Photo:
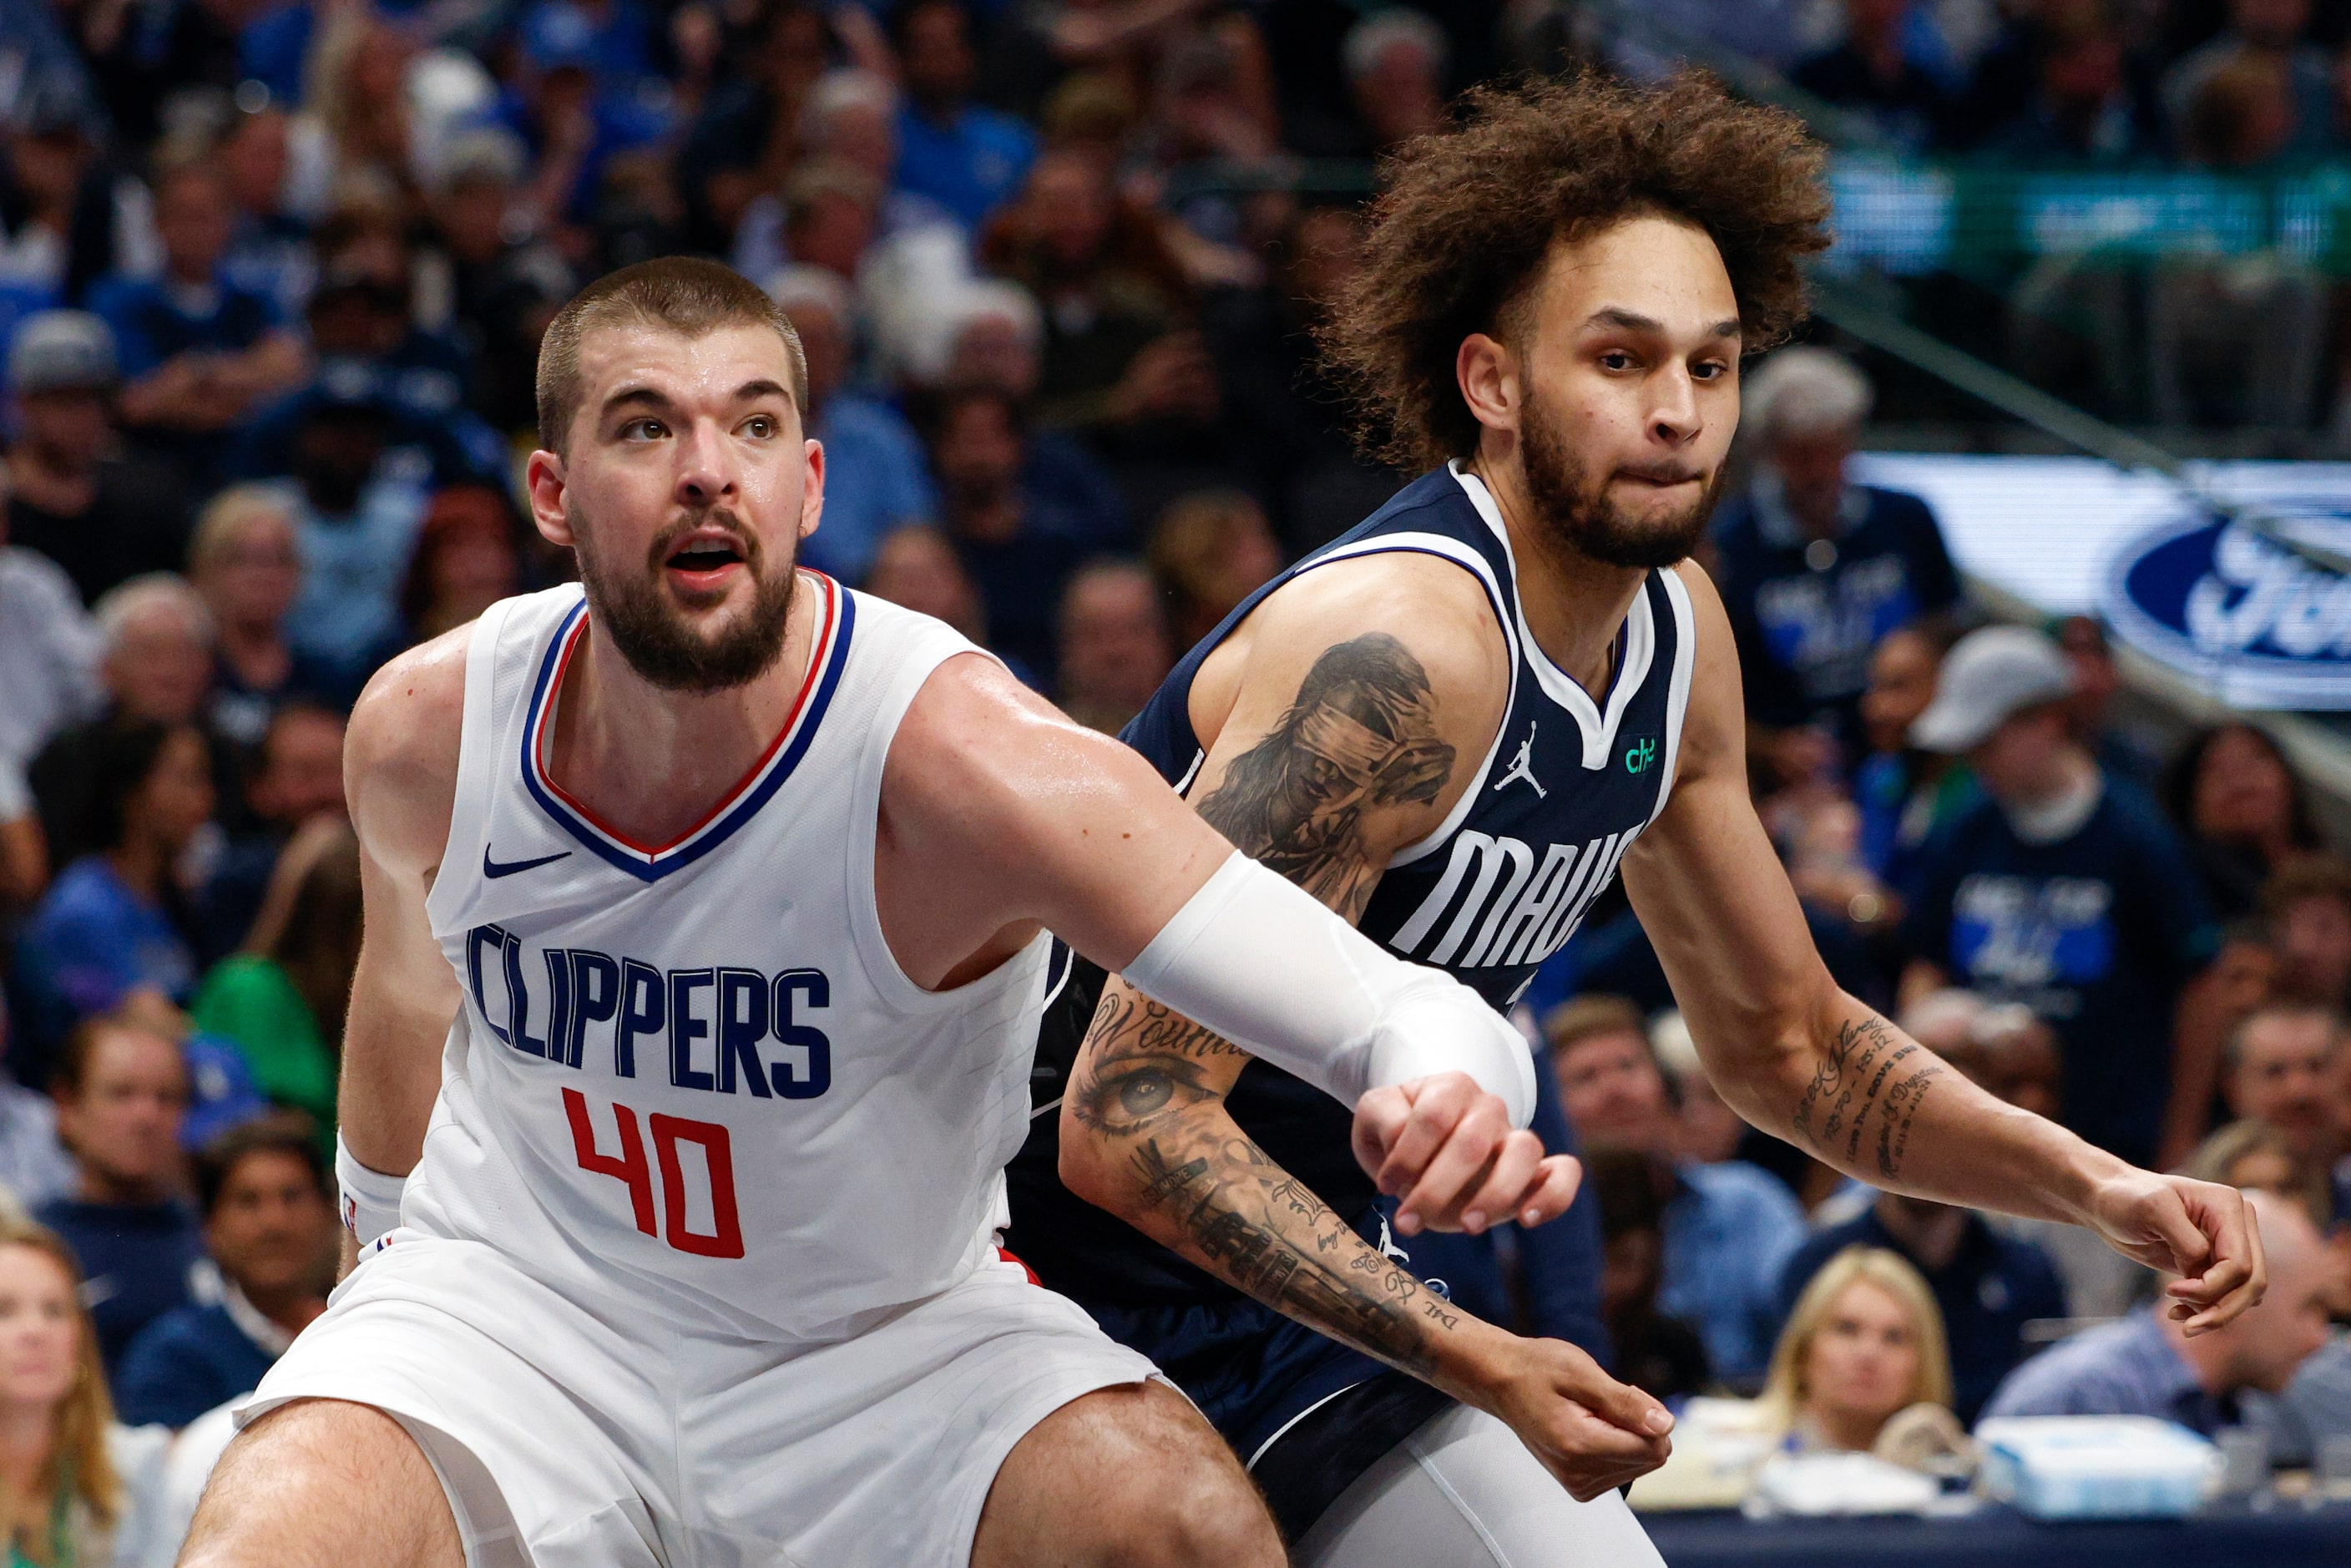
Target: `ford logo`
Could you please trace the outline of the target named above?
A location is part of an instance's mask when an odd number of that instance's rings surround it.
[[[2120,549],[2110,570],[2105,608],[2118,634],[2143,651],[2199,678],[2235,706],[2286,709],[2351,708],[2351,579],[2239,522],[2200,509],[2154,528]],[[2340,552],[2351,545],[2351,509],[2309,497],[2262,499],[2263,512],[2283,530]]]

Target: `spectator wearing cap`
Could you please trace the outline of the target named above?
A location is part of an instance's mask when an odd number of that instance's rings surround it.
[[[853,327],[850,290],[838,276],[823,268],[796,264],[770,279],[768,292],[789,315],[799,333],[807,365],[809,406],[802,412],[806,434],[824,445],[826,460],[822,516],[818,529],[800,543],[800,559],[849,584],[864,581],[882,539],[896,528],[935,521],[938,503],[925,466],[920,440],[902,415],[885,402],[847,390]]]
[[[396,444],[402,424],[379,378],[361,373],[344,378],[329,372],[309,392],[293,434],[291,480],[277,487],[294,520],[302,564],[302,580],[286,621],[287,640],[293,652],[335,672],[340,688],[355,692],[370,673],[404,642],[399,603],[412,556],[429,505],[430,461],[413,448]]]
[[[87,311],[41,312],[22,323],[9,346],[6,372],[19,434],[10,452],[10,531],[16,544],[38,551],[67,570],[84,603],[92,603],[116,584],[146,572],[177,570],[187,549],[190,519],[184,480],[170,465],[126,446],[115,421],[119,376],[115,336],[104,319]]]
[[[1948,614],[1959,600],[1958,580],[1932,512],[1917,497],[1852,483],[1846,468],[1874,396],[1868,382],[1850,361],[1828,350],[1801,346],[1776,353],[1753,375],[1746,393],[1746,429],[1757,450],[1754,477],[1745,491],[1728,499],[1712,532],[1720,560],[1719,582],[1737,641],[1751,721],[1780,732],[1823,721],[1850,747],[1861,741],[1858,703],[1867,686],[1871,653],[1885,636],[1922,618]]]
[[[195,1165],[205,1248],[222,1280],[218,1300],[184,1303],[148,1324],[128,1345],[113,1383],[117,1405],[124,1422],[183,1427],[222,1403],[251,1391],[300,1331],[326,1309],[325,1286],[332,1276],[337,1230],[321,1154],[303,1118],[274,1117],[230,1130],[204,1149]]]
[[[969,8],[956,0],[916,0],[895,10],[890,26],[899,54],[908,100],[899,113],[897,187],[938,203],[974,233],[1019,190],[1037,152],[1034,135],[1022,121],[968,101],[977,70]]]
[[[1988,798],[1934,834],[1917,858],[1902,940],[1912,957],[1902,985],[1906,998],[1945,984],[1960,984],[1991,1000],[2022,1002],[2051,1025],[2063,1043],[2064,1121],[2080,1134],[2137,1165],[2152,1164],[2163,1128],[2171,1070],[2174,1010],[2181,988],[2211,956],[2217,938],[2192,867],[2176,834],[2144,791],[2105,772],[2072,731],[2068,710],[2074,677],[2057,646],[2036,630],[1990,627],[1960,640],[1940,669],[1934,700],[1911,727],[1911,741],[1923,749],[1966,758]]]
[[[191,476],[209,476],[219,461],[217,436],[261,403],[299,383],[308,364],[301,340],[284,320],[274,299],[233,282],[223,265],[233,236],[234,204],[226,175],[215,162],[195,160],[160,176],[155,193],[156,227],[165,255],[162,276],[150,280],[118,274],[92,288],[89,306],[113,328],[126,383],[120,403],[124,423],[143,439],[172,453]]]

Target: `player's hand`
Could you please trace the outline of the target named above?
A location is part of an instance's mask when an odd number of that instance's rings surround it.
[[[2168,1315],[2191,1336],[2225,1325],[2262,1299],[2266,1290],[2266,1268],[2256,1218],[2237,1188],[2128,1168],[2099,1187],[2092,1202],[2093,1227],[2118,1251],[2159,1270],[2182,1276],[2166,1287]]]
[[[1478,1403],[1511,1427],[1529,1449],[1579,1501],[1588,1501],[1661,1466],[1671,1453],[1672,1416],[1659,1402],[1640,1389],[1611,1378],[1586,1353],[1563,1341],[1508,1336],[1503,1365],[1485,1380]]]
[[[1370,1091],[1358,1103],[1351,1138],[1357,1161],[1384,1194],[1403,1199],[1395,1222],[1399,1233],[1411,1237],[1424,1228],[1479,1232],[1507,1218],[1531,1227],[1559,1217],[1573,1199],[1582,1174],[1580,1164],[1569,1155],[1546,1155],[1536,1134],[1511,1128],[1504,1103],[1464,1073],[1447,1072]]]

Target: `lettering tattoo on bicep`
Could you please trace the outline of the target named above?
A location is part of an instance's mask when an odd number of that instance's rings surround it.
[[[1382,870],[1364,845],[1362,819],[1367,809],[1437,800],[1453,772],[1456,750],[1438,737],[1433,695],[1425,669],[1398,639],[1375,632],[1332,646],[1319,656],[1302,682],[1296,698],[1270,733],[1232,762],[1216,789],[1199,802],[1199,814],[1244,852],[1281,873],[1343,914],[1356,915]]]
[[[1859,1163],[1866,1123],[1874,1112],[1878,1121],[1877,1164],[1881,1176],[1898,1176],[1911,1124],[1940,1066],[1930,1059],[1897,1077],[1896,1069],[1922,1051],[1873,1014],[1842,1023],[1817,1063],[1813,1077],[1801,1096],[1792,1117],[1792,1128],[1823,1153],[1848,1166]]]

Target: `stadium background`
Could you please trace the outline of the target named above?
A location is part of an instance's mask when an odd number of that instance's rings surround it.
[[[2327,0],[1471,0],[1412,8],[1330,0],[1021,0],[827,6],[777,0],[5,0],[0,11],[0,346],[5,367],[5,549],[0,551],[0,929],[9,956],[0,1185],[68,1240],[96,1321],[132,1511],[110,1529],[120,1562],[162,1562],[218,1414],[317,1305],[327,1206],[317,1179],[358,914],[338,767],[342,716],[372,668],[501,597],[569,575],[517,507],[538,329],[580,283],[653,255],[715,255],[770,287],[803,329],[831,484],[810,564],[957,624],[1083,722],[1115,730],[1186,646],[1280,566],[1367,516],[1402,480],[1354,454],[1311,333],[1350,271],[1380,164],[1477,81],[1593,68],[1651,80],[1692,63],[1804,117],[1827,144],[1836,234],[1774,425],[1753,400],[1708,565],[1743,632],[1757,796],[1839,979],[1991,1075],[2022,1038],[2019,1095],[2101,1072],[2157,1085],[2153,1118],[2111,1127],[2078,1093],[2056,1113],[2141,1155],[2287,1190],[2333,1239],[2326,1311],[2351,1322],[2351,1053],[2339,1026],[2351,971],[2351,6]],[[1722,1115],[1622,898],[1597,910],[1528,998],[1593,1163],[1608,1273],[1563,1281],[1513,1236],[1454,1261],[1484,1311],[1533,1331],[1598,1314],[1618,1369],[1739,1423],[1809,1273],[1855,1236],[1917,1265],[1947,1327],[1964,1420],[2013,1365],[2129,1312],[2147,1287],[2049,1236],[1896,1214]],[[1998,802],[1902,737],[1954,635],[1991,621],[2045,630],[2074,678],[2066,720],[2141,835],[2090,873],[2165,918],[2105,928],[2107,959],[2067,1003],[1950,919],[1954,887],[2015,868],[1974,862],[1953,824]],[[2120,1561],[2158,1539],[2222,1560],[2336,1561],[2351,1547],[2351,1356],[2338,1328],[2283,1397],[2230,1390],[2201,1427],[2232,1433],[2231,1495],[2163,1538],[2116,1524],[2053,1534],[2005,1511],[1873,1527],[1656,1513],[1670,1562]],[[1829,520],[1790,545],[1757,518],[1801,461],[1828,462]],[[47,1479],[0,1485],[23,1561],[54,1561]],[[1820,1422],[1783,1410],[1775,1442],[1837,1449]],[[2298,1045],[2263,1019],[2339,1015]],[[1616,1045],[1625,1083],[1600,1084],[1592,1042]],[[1988,946],[2056,943],[2064,932],[2018,926]]]

